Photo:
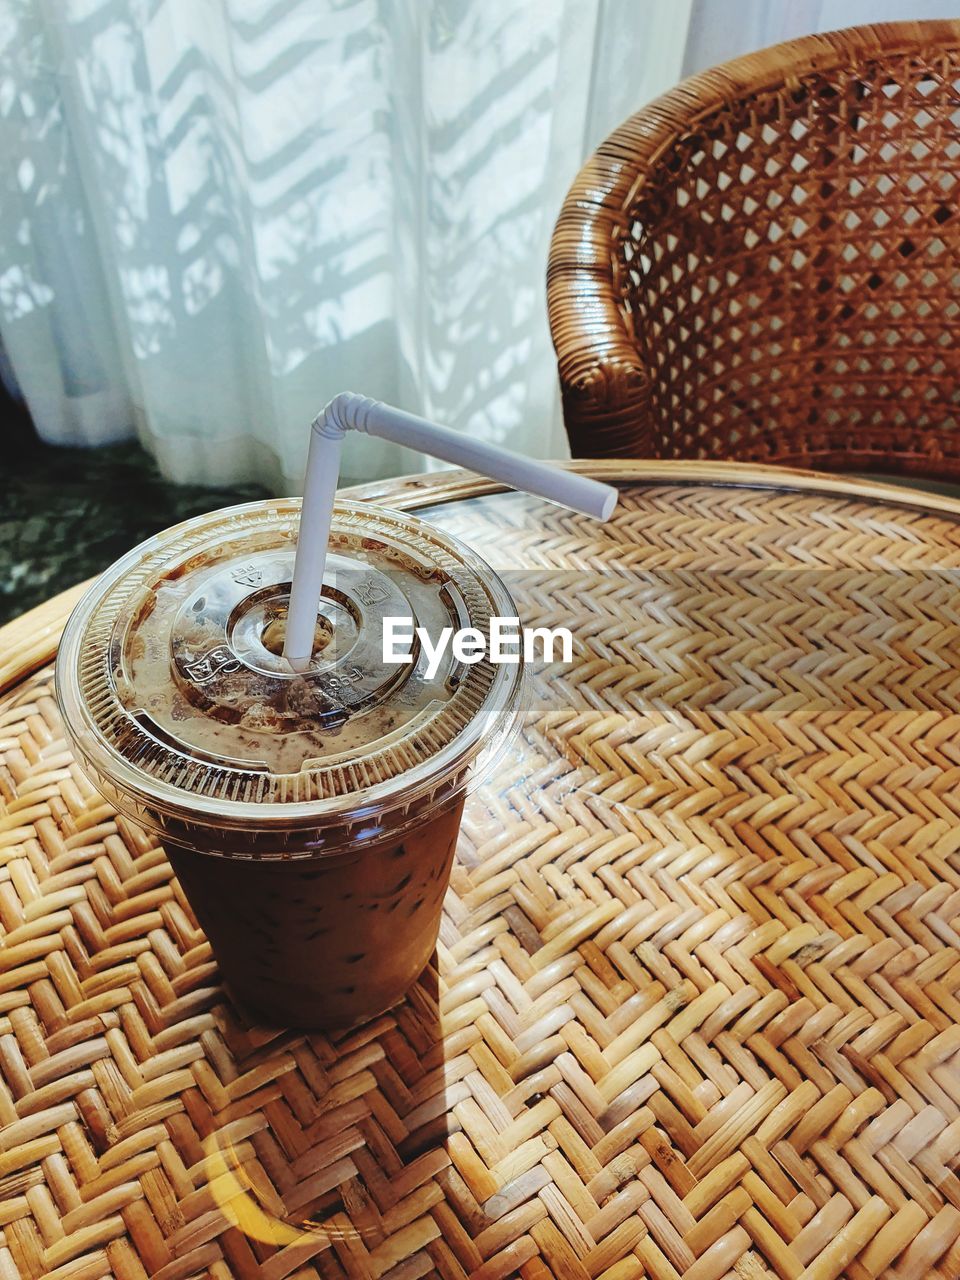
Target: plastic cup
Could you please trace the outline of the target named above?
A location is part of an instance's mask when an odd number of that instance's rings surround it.
[[[108,569],[77,606],[66,627],[57,662],[58,695],[68,740],[94,785],[123,813],[158,835],[217,958],[223,980],[234,999],[262,1021],[302,1027],[347,1027],[396,1004],[426,965],[434,949],[465,796],[515,727],[521,703],[522,668],[519,664],[461,663],[448,645],[438,671],[429,677],[425,645],[412,641],[409,663],[388,663],[383,656],[383,619],[408,617],[435,641],[442,627],[489,629],[490,617],[516,615],[509,593],[491,568],[457,541],[410,516],[360,504],[336,507],[313,659],[304,674],[295,674],[281,654],[300,503],[283,499],[231,508],[183,523],[141,544]]]

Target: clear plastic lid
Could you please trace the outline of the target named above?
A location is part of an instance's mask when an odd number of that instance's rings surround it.
[[[312,664],[296,675],[281,655],[299,514],[299,500],[280,500],[231,508],[182,523],[140,545],[108,569],[77,606],[65,630],[58,658],[58,690],[68,734],[87,766],[137,818],[249,830],[286,830],[374,818],[388,810],[409,810],[458,784],[481,751],[493,748],[516,721],[521,683],[520,665],[457,661],[448,643],[436,671],[428,674],[428,647],[414,633],[422,627],[434,647],[443,629],[473,627],[488,636],[491,616],[516,614],[509,593],[491,568],[454,539],[407,515],[357,503],[336,507]],[[410,662],[385,662],[383,640],[385,618],[410,619],[397,648]]]

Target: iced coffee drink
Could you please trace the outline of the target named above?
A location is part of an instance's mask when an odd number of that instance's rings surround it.
[[[346,1027],[393,1005],[424,968],[434,948],[466,790],[517,720],[521,684],[519,666],[458,662],[449,646],[437,671],[430,671],[416,628],[438,637],[443,627],[489,629],[490,617],[515,613],[505,588],[490,568],[457,542],[413,518],[359,504],[337,507],[310,666],[296,674],[281,655],[300,504],[292,500],[240,506],[184,523],[141,545],[108,570],[78,606],[64,633],[56,672],[67,735],[92,780],[120,810],[157,833],[218,960],[224,982],[238,1003],[265,1021],[305,1027]],[[384,621],[392,616],[410,620],[407,662],[388,662],[383,654]]]

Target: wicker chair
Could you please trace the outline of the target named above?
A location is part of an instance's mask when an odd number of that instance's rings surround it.
[[[785,43],[690,78],[626,122],[592,156],[571,188],[554,231],[548,273],[549,317],[559,365],[566,425],[574,456],[724,457],[829,469],[960,477],[960,20],[867,26]]]

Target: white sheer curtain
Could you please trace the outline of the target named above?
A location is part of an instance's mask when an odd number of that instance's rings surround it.
[[[299,491],[308,421],[329,395],[349,387],[544,457],[565,452],[545,310],[544,268],[549,237],[562,197],[584,157],[614,125],[691,69],[798,32],[878,18],[936,15],[948,6],[882,3],[739,0],[0,0],[0,184],[0,334],[7,362],[44,440],[93,444],[137,433],[170,477],[217,484],[256,478],[279,492]],[[420,459],[351,439],[344,470],[361,478],[417,468]]]

